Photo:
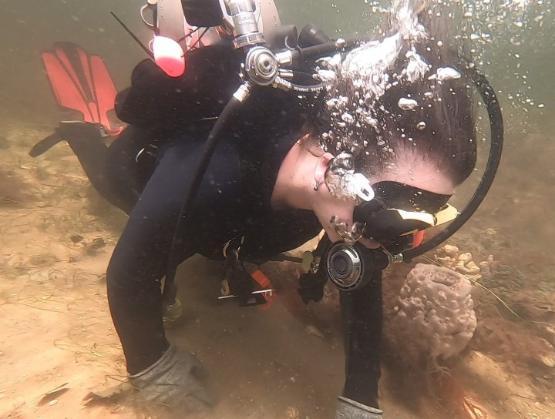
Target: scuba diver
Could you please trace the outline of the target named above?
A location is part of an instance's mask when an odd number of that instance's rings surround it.
[[[305,302],[321,300],[328,279],[340,288],[345,341],[345,384],[335,412],[338,418],[379,418],[378,390],[382,327],[382,272],[395,257],[422,244],[422,231],[453,220],[458,212],[448,204],[457,187],[473,173],[477,158],[475,124],[470,87],[475,82],[461,69],[457,54],[436,44],[416,17],[411,29],[372,43],[333,41],[311,25],[297,33],[296,28],[282,26],[272,1],[160,1],[153,12],[156,36],[169,35],[186,53],[186,62],[178,55],[157,52],[134,68],[130,87],[117,95],[114,106],[119,119],[129,124],[121,131],[109,118],[115,93],[102,61],[72,44],[59,44],[42,56],[59,103],[82,112],[84,122],[62,122],[55,134],[36,145],[31,154],[37,156],[59,141],[67,140],[97,191],[130,216],[107,268],[108,299],[112,318],[123,348],[130,380],[145,400],[193,412],[212,403],[200,376],[201,366],[194,356],[171,345],[165,337],[163,315],[177,303],[173,278],[177,265],[197,253],[226,263],[230,292],[243,306],[264,303],[264,293],[244,268],[244,261],[264,262],[325,232],[300,282],[299,294]],[[268,75],[272,62],[260,47],[260,38],[273,48],[288,51],[319,51],[318,60],[307,55],[288,81],[284,70],[263,88],[248,91],[237,89]],[[241,18],[256,11],[265,18],[263,26],[241,32]],[[322,85],[316,89],[312,75],[309,87],[290,91],[268,87],[272,84],[300,86],[313,73]],[[245,48],[252,46],[258,62],[245,64]],[[218,146],[206,153],[207,144],[218,131]],[[226,103],[235,100],[242,104],[226,114]],[[104,142],[110,134],[118,137],[107,147]],[[91,97],[75,107],[76,97]],[[159,59],[170,56],[170,64]]]

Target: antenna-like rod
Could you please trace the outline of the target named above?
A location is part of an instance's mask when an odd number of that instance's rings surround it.
[[[122,27],[136,42],[147,54],[150,58],[154,60],[154,55],[150,49],[145,46],[141,41],[128,27],[112,10],[110,13],[114,18]]]

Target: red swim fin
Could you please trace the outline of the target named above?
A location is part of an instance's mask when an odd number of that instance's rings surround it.
[[[102,124],[108,133],[116,133],[120,131],[120,127],[109,115],[114,109],[117,91],[104,62],[101,57],[87,54],[81,47],[71,43],[56,43],[51,51],[42,52],[42,58],[46,72],[58,104],[63,108],[79,112],[85,122]]]

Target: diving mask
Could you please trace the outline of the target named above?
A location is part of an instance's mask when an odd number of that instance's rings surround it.
[[[376,197],[372,200],[359,205],[354,209],[353,219],[355,223],[362,224],[363,237],[377,241],[385,248],[392,253],[399,253],[420,244],[414,241],[415,234],[425,230],[454,220],[458,215],[458,211],[452,206],[447,203],[452,195],[439,194],[398,182],[384,181],[372,185]]]
[[[339,199],[355,201],[357,205],[354,211],[352,225],[336,217],[332,218],[331,223],[337,233],[347,245],[351,245],[363,238],[375,240],[391,252],[401,252],[415,246],[400,245],[400,241],[406,243],[408,237],[412,238],[414,234],[453,220],[458,214],[457,209],[447,204],[452,195],[438,194],[403,183],[392,181],[383,181],[371,185],[369,181],[363,174],[355,172],[352,154],[344,152],[340,154],[331,161],[325,176],[326,184],[331,194]]]
[[[374,199],[366,200],[355,207],[352,225],[336,217],[332,218],[331,223],[339,236],[348,244],[352,244],[363,238],[375,240],[391,252],[400,252],[407,249],[399,249],[399,240],[413,235],[419,232],[454,220],[458,214],[457,209],[447,203],[452,196],[438,194],[397,182],[387,181],[377,183],[370,187]]]

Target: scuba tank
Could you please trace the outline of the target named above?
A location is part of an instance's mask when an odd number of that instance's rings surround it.
[[[234,23],[231,15],[226,6],[225,0],[149,0],[140,10],[141,17],[146,26],[158,36],[163,36],[174,40],[186,49],[193,47],[214,45],[224,38],[232,36]],[[255,0],[253,4],[255,11],[254,16],[256,23],[266,38],[272,38],[272,33],[282,26],[278,11],[273,0]],[[150,18],[146,15],[150,13]]]

